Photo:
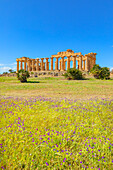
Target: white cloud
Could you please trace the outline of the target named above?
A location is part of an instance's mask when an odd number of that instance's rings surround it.
[[[5,67],[0,67],[0,73],[7,72],[8,72],[9,69],[11,69],[11,67],[7,67],[3,66]]]
[[[4,66],[4,64],[0,64],[0,66]]]
[[[112,46],[113,48],[113,45]]]
[[[11,70],[16,71],[17,67],[16,69],[16,64],[18,63],[15,62],[11,64],[0,64],[0,73],[7,72],[9,72],[9,69],[13,69]]]
[[[17,67],[15,65],[14,67],[13,65],[12,70],[16,71]]]
[[[8,65],[16,65],[18,63],[15,62],[11,64]]]

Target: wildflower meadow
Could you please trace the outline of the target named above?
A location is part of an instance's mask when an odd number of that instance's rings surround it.
[[[0,101],[0,169],[13,170],[11,169],[19,170],[23,169],[28,170],[50,170],[63,170],[67,169],[74,170],[90,169],[107,170],[113,170],[113,98],[111,88],[112,90],[113,81],[110,80],[106,81],[97,80],[75,81],[64,81],[57,78],[55,79],[44,79],[44,78],[36,80],[36,78],[32,84],[33,79],[30,80],[31,82],[23,84],[19,83],[16,79],[7,78],[5,79],[1,78],[0,87],[1,92]],[[85,89],[87,86],[87,90],[82,93],[82,89]],[[91,96],[89,99],[88,86],[90,92]],[[97,94],[97,87],[99,90],[99,97]],[[57,87],[57,91],[53,90]],[[29,95],[34,93],[36,95]],[[81,83],[80,89],[78,88]],[[41,87],[41,81],[43,82]],[[62,90],[64,85],[64,91]],[[36,92],[40,90],[40,93]],[[73,94],[71,95],[72,90]],[[80,90],[81,92],[79,97]]]

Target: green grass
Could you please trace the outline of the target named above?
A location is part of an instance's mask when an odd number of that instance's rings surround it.
[[[66,97],[71,99],[80,98],[86,99],[98,97],[103,97],[112,98],[113,96],[113,80],[94,80],[96,79],[88,80],[77,80],[69,81],[64,79],[64,77],[57,78],[51,77],[45,77],[47,78],[42,77],[34,78],[30,78],[28,79],[28,83],[20,83],[17,79],[17,78],[4,77],[0,77],[0,92],[2,96],[9,96],[30,97],[28,96],[35,97],[42,95],[40,96],[46,97],[50,96],[50,97],[59,99],[62,98]]]
[[[8,170],[10,169],[21,170],[23,169],[27,170],[31,169],[36,170],[48,169],[59,170],[70,169],[75,170],[88,169],[113,170],[113,80],[96,80],[70,81],[65,80],[62,78],[30,78],[28,83],[20,83],[16,78],[4,77],[5,78],[0,77],[0,88],[1,92],[0,103],[0,168]]]

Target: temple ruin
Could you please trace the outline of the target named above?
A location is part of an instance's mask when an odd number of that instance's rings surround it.
[[[17,58],[16,60],[17,62],[17,72],[21,69],[28,70],[30,72],[40,73],[41,72],[60,72],[60,73],[64,72],[68,69],[70,68],[74,68],[79,69],[79,70],[88,72],[94,66],[96,62],[96,57],[97,53],[93,53],[93,52],[86,54],[84,56],[80,53],[82,52],[75,53],[72,50],[68,49],[68,50],[63,52],[59,52],[55,55],[53,55],[49,58],[39,58],[33,59],[26,57]],[[49,59],[50,61],[50,62],[48,61]]]

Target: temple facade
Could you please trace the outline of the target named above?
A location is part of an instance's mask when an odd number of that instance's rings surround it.
[[[80,53],[82,52],[75,53],[72,50],[68,49],[68,50],[63,52],[59,52],[55,55],[53,55],[49,58],[39,58],[33,59],[26,57],[17,58],[16,60],[17,62],[17,72],[21,69],[27,70],[27,71],[31,72],[35,72],[54,71],[63,72],[70,68],[74,68],[79,69],[79,70],[88,72],[96,63],[96,57],[97,53],[93,53],[93,52],[86,54],[84,56]]]

